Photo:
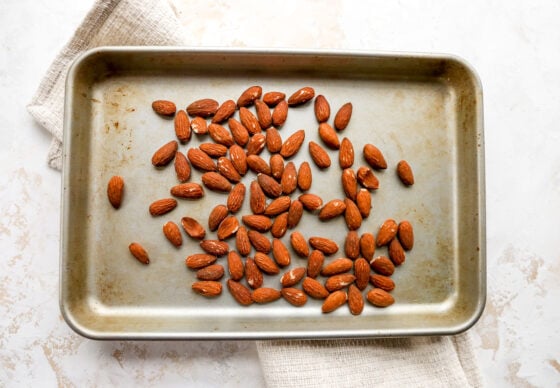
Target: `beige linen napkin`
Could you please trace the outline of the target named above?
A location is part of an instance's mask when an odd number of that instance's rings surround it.
[[[373,386],[390,387],[481,387],[481,380],[468,334],[449,337],[419,337],[395,339],[311,341],[258,341],[257,347],[265,379],[270,387],[369,387]],[[162,0],[97,0],[74,36],[53,62],[28,108],[37,121],[54,135],[48,157],[49,165],[61,170],[62,154],[62,132],[64,93],[64,85],[67,71],[73,59],[82,52],[93,47],[108,45],[184,45],[181,25],[168,3]]]

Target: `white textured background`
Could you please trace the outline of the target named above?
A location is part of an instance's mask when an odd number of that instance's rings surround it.
[[[560,3],[556,1],[453,1],[447,2],[321,1],[217,1],[171,0],[185,27],[186,39],[194,45],[212,46],[330,48],[440,52],[460,55],[473,65],[481,77],[484,90],[486,145],[488,272],[488,301],[485,313],[472,332],[484,380],[490,386],[560,386],[560,260],[560,151]],[[60,174],[45,166],[49,137],[24,110],[46,69],[91,6],[91,1],[57,1],[5,0],[0,3],[0,297],[0,386],[156,386],[168,385],[211,386],[259,386],[264,384],[253,342],[92,342],[76,335],[64,324],[58,309],[58,261]]]

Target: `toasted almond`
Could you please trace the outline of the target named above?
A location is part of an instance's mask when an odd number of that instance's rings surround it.
[[[183,217],[181,220],[181,224],[186,233],[191,237],[195,239],[202,240],[206,235],[204,228],[198,221],[193,218],[189,217]]]
[[[171,221],[170,221],[163,225],[163,232],[165,236],[174,246],[178,247],[182,245],[182,236],[179,228],[177,224]]]
[[[216,256],[209,254],[197,253],[199,254],[194,254],[190,255],[185,259],[185,263],[187,267],[191,269],[196,270],[200,269],[212,264],[217,260]]]
[[[161,167],[169,164],[174,157],[178,148],[178,144],[177,141],[173,140],[160,147],[153,155],[151,160],[153,165],[157,167]]]
[[[244,184],[240,182],[233,187],[228,196],[227,203],[227,208],[230,212],[234,213],[238,212],[241,208],[243,204],[245,198],[246,188]]]
[[[314,104],[314,108],[315,116],[318,122],[321,123],[325,122],[329,119],[330,115],[330,106],[326,98],[322,95],[318,95],[315,100]]]
[[[370,266],[367,260],[363,258],[358,258],[354,263],[354,274],[356,278],[355,285],[361,290],[365,289],[370,279]]]
[[[295,231],[295,232],[291,233],[290,238],[291,245],[293,249],[298,256],[303,257],[305,258],[309,256],[309,247],[307,244],[305,237],[299,232]]]
[[[217,166],[219,173],[231,182],[236,183],[241,180],[241,176],[231,161],[231,160],[225,157],[220,157],[217,162]]]
[[[229,148],[222,144],[212,143],[203,143],[199,145],[199,148],[209,156],[212,158],[217,158],[222,157],[226,155]]]
[[[150,260],[147,252],[140,243],[134,242],[129,245],[129,250],[134,257],[141,263],[146,265],[150,263]]]
[[[389,247],[388,251],[389,257],[396,266],[398,266],[404,263],[406,257],[405,252],[402,246],[397,238],[393,238],[393,239],[389,245]]]
[[[288,213],[288,220],[287,224],[288,228],[292,229],[297,226],[303,214],[303,204],[298,200],[294,200],[291,204]]]
[[[279,238],[283,237],[287,230],[288,216],[288,212],[284,212],[276,217],[274,221],[270,230],[273,237],[278,238]]]
[[[298,173],[297,183],[300,190],[305,191],[309,190],[311,186],[312,182],[312,174],[310,166],[308,162],[304,161],[305,162],[302,162],[299,168]]]
[[[377,190],[379,187],[379,180],[374,174],[372,170],[364,166],[363,166],[358,169],[357,174],[357,179],[360,184],[365,188],[369,190]]]
[[[229,251],[229,245],[225,242],[217,240],[202,240],[200,243],[200,247],[206,252],[212,255],[220,257],[226,255]]]
[[[310,141],[308,145],[309,152],[312,159],[315,163],[320,169],[324,169],[330,167],[331,163],[330,157],[326,151],[318,144],[316,142]]]
[[[174,162],[174,166],[177,178],[179,182],[184,183],[190,179],[191,172],[191,168],[187,158],[183,153],[177,151]]]
[[[271,171],[270,167],[266,161],[260,157],[261,156],[249,154],[247,157],[247,163],[250,169],[257,174],[262,173],[267,175],[271,175]]]
[[[270,216],[275,216],[288,210],[291,204],[291,200],[289,196],[280,196],[272,201],[266,208],[263,215]]]
[[[214,281],[218,280],[222,278],[224,274],[224,267],[219,264],[213,264],[206,267],[199,269],[196,273],[197,279],[205,281]]]
[[[267,148],[270,153],[275,153],[280,152],[282,145],[282,140],[281,136],[279,132],[276,128],[272,127],[269,127],[266,131],[266,144]]]
[[[227,284],[229,292],[232,296],[239,304],[247,306],[253,303],[250,290],[242,284],[231,279],[228,279]]]
[[[351,314],[355,315],[359,315],[363,311],[364,305],[364,300],[362,294],[359,289],[355,285],[351,284],[348,289],[348,304]]]
[[[206,120],[202,117],[194,117],[190,124],[191,131],[198,135],[203,135],[208,133],[208,128]]]
[[[239,110],[239,117],[242,124],[246,128],[250,135],[253,135],[262,131],[262,129],[257,119],[254,114],[245,107],[241,107]]]
[[[383,246],[389,244],[396,235],[398,230],[398,225],[395,220],[391,219],[386,219],[380,227],[377,237],[376,242],[377,246]]]
[[[291,194],[296,190],[297,186],[297,173],[295,165],[291,160],[285,165],[283,173],[281,178],[281,182],[282,192],[285,194]]]
[[[272,221],[269,217],[262,215],[243,215],[242,218],[242,222],[250,228],[264,233],[270,229],[272,225]]]
[[[290,270],[283,274],[280,280],[281,285],[284,287],[291,287],[297,284],[305,275],[306,271],[305,267],[298,267]]]
[[[371,144],[366,144],[363,149],[363,155],[367,163],[373,168],[378,170],[387,168],[387,164],[385,159],[381,151],[375,146]]]
[[[258,99],[261,97],[262,93],[262,87],[258,86],[251,86],[243,92],[240,96],[237,101],[237,106],[239,107],[243,107],[251,105]]]
[[[327,277],[340,274],[345,273],[351,270],[353,266],[353,260],[346,258],[337,258],[324,266],[320,274]]]
[[[246,155],[243,149],[238,145],[232,145],[229,150],[230,155],[230,159],[233,165],[237,171],[240,175],[245,175],[248,168],[246,159]]]
[[[281,240],[275,237],[272,242],[272,253],[275,260],[278,265],[284,267],[290,265],[291,260],[291,256],[287,248]]]
[[[255,214],[263,214],[266,207],[266,197],[261,187],[257,181],[252,181],[250,185],[250,205],[251,211]]]
[[[357,206],[354,201],[353,201],[348,198],[347,197],[344,201],[346,205],[345,215],[345,219],[347,226],[349,230],[355,230],[359,229],[362,223],[362,217],[360,212]]]
[[[305,132],[302,128],[288,137],[284,142],[281,147],[280,154],[285,158],[290,158],[298,152],[302,145],[305,138]]]
[[[344,247],[346,256],[351,259],[357,259],[360,255],[359,234],[355,231],[349,231],[347,234]]]
[[[356,197],[356,204],[359,210],[362,217],[363,218],[365,218],[369,217],[372,205],[371,204],[371,195],[369,191],[365,189],[360,189],[357,194]]]
[[[288,111],[288,105],[286,101],[285,100],[281,100],[276,106],[273,111],[272,114],[272,124],[276,127],[280,127],[284,124],[287,119]]]
[[[397,174],[402,183],[407,186],[412,186],[414,183],[414,177],[412,169],[408,162],[404,160],[402,160],[398,162],[397,167]]]
[[[324,299],[328,297],[329,291],[318,281],[310,277],[306,277],[302,283],[302,287],[305,293],[309,296],[315,299]]]
[[[196,183],[183,183],[173,186],[170,190],[170,192],[173,196],[186,199],[198,199],[204,197],[204,192],[203,187]]]
[[[251,244],[257,252],[268,253],[271,251],[272,247],[270,240],[262,234],[254,230],[249,230],[248,233],[249,240]]]
[[[156,100],[152,102],[152,109],[158,114],[166,116],[171,116],[175,114],[176,110],[176,105],[172,101],[164,100]]]
[[[304,208],[310,211],[314,211],[320,209],[323,204],[323,202],[321,198],[317,195],[309,193],[305,193],[301,195],[300,195],[298,199],[302,203]]]
[[[209,189],[213,191],[225,192],[229,192],[231,189],[231,184],[225,177],[220,174],[216,172],[205,172],[201,177],[203,184]]]
[[[267,274],[272,275],[278,274],[280,272],[279,268],[273,259],[264,252],[256,252],[254,258],[255,264],[258,266],[260,270]]]
[[[234,140],[239,146],[244,147],[248,143],[249,139],[249,133],[243,124],[231,117],[228,121],[228,125],[231,132]]]
[[[326,280],[325,285],[326,289],[332,292],[347,287],[355,281],[355,276],[351,274],[344,273],[342,274],[334,275],[330,277]]]
[[[170,198],[167,198],[158,200],[152,202],[149,208],[149,211],[152,216],[159,216],[167,213],[174,209],[177,205],[177,200]]]
[[[269,163],[272,177],[276,179],[277,180],[281,180],[282,176],[284,172],[284,161],[283,157],[279,154],[273,154],[270,158]]]
[[[190,148],[187,152],[187,157],[192,165],[194,167],[199,170],[206,171],[216,171],[217,167],[216,165],[210,156],[201,150],[196,148]]]
[[[285,94],[281,92],[277,92],[274,91],[266,93],[262,96],[263,103],[264,102],[270,107],[276,106],[279,102],[285,99]]]
[[[413,228],[410,222],[405,220],[400,222],[398,226],[398,238],[403,248],[408,251],[412,249],[414,244],[414,235]]]
[[[339,164],[342,169],[351,168],[354,162],[354,149],[352,144],[350,140],[346,137],[344,137],[341,142],[339,152]]]
[[[348,168],[342,171],[341,177],[341,181],[344,192],[347,197],[355,201],[358,189],[356,175],[352,168]]]
[[[385,291],[379,288],[374,288],[368,292],[367,296],[367,300],[372,304],[377,307],[386,307],[391,305],[394,303],[394,299],[392,295]]]
[[[289,288],[284,288],[280,291],[284,299],[294,306],[299,307],[305,305],[307,301],[307,297],[304,292],[295,288],[293,288],[287,287]]]
[[[391,276],[394,273],[395,267],[391,260],[384,256],[378,256],[370,261],[370,266],[376,273],[387,276]]]
[[[334,218],[342,214],[346,209],[346,205],[343,200],[335,199],[326,203],[320,211],[318,216],[321,221],[326,221]]]
[[[349,101],[348,103],[344,104],[338,111],[335,116],[334,123],[335,128],[340,131],[340,130],[344,130],[347,126],[350,120],[352,113],[352,109],[353,109],[352,105]]]
[[[260,100],[256,100],[255,105],[258,121],[261,127],[261,128],[265,129],[269,128],[272,124],[272,116],[269,108],[264,102]]]
[[[225,121],[231,117],[235,112],[236,108],[236,104],[235,101],[231,100],[227,100],[221,104],[217,110],[211,122],[219,124]]]
[[[310,87],[303,87],[292,94],[288,99],[288,105],[291,106],[295,106],[303,104],[312,99],[315,95],[314,89]]]
[[[262,288],[255,289],[252,293],[252,298],[255,303],[263,304],[272,302],[277,300],[281,298],[281,291],[271,288],[261,287]]]
[[[263,283],[263,275],[261,271],[258,267],[255,262],[253,258],[247,258],[245,264],[245,276],[248,284],[251,288],[255,289],[261,287]]]
[[[251,250],[251,245],[248,237],[248,233],[247,229],[243,226],[240,226],[236,234],[236,248],[240,255],[245,256],[249,255],[249,254]]]
[[[228,268],[228,272],[231,278],[232,279],[237,281],[243,278],[244,274],[244,267],[243,262],[240,255],[236,252],[232,250],[228,254],[227,258]]]
[[[322,313],[329,313],[335,310],[344,304],[347,300],[347,293],[341,289],[330,294],[325,300],[322,306]]]
[[[194,282],[191,287],[194,292],[200,295],[207,297],[215,297],[221,294],[222,290],[222,286],[220,282],[214,281],[205,280],[203,281]]]
[[[372,260],[376,249],[375,238],[373,234],[369,233],[363,233],[361,237],[360,238],[360,248],[362,256],[367,260],[368,260],[368,262]]]
[[[112,176],[109,181],[107,187],[107,193],[108,199],[112,206],[117,209],[121,206],[124,189],[124,179],[120,176]]]
[[[314,236],[309,238],[309,245],[315,249],[322,251],[326,255],[331,255],[337,252],[339,248],[337,244],[332,240],[327,238]]]
[[[208,132],[210,136],[216,143],[221,144],[227,147],[231,146],[235,143],[232,135],[230,131],[229,131],[224,127],[220,125],[215,123],[211,123],[208,127]]]
[[[307,272],[307,276],[311,278],[316,278],[320,273],[322,269],[324,261],[324,255],[321,251],[317,250],[313,250],[310,254],[308,258]]]
[[[184,143],[189,141],[191,137],[191,124],[189,118],[184,110],[179,110],[176,115],[174,121],[174,127],[176,136],[178,140]]]
[[[257,177],[257,181],[266,195],[271,198],[276,198],[282,194],[282,186],[273,178],[266,174],[260,173]]]
[[[227,217],[228,213],[228,208],[224,205],[219,205],[215,206],[210,213],[209,217],[208,218],[208,226],[211,231],[216,231],[221,222]]]
[[[206,118],[214,115],[218,109],[219,103],[212,99],[201,99],[191,103],[186,109],[187,113],[191,116],[197,116]]]
[[[218,228],[217,232],[217,236],[219,240],[224,240],[230,237],[236,233],[239,228],[239,222],[235,216],[228,216],[221,222]]]
[[[261,153],[264,149],[266,144],[266,135],[262,133],[257,133],[251,137],[247,145],[247,155],[257,155]]]
[[[383,290],[388,292],[392,291],[395,287],[395,283],[394,282],[390,277],[382,275],[376,274],[375,273],[370,275],[369,281],[374,287],[379,288]]]
[[[337,134],[335,130],[327,123],[325,122],[320,124],[318,130],[319,136],[328,148],[335,149],[335,150],[340,148],[340,142]]]

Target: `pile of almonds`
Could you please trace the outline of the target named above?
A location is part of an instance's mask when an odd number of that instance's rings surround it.
[[[371,282],[373,287],[367,291],[366,298],[374,306],[385,307],[395,303],[391,292],[396,286],[390,275],[405,261],[405,251],[412,249],[414,241],[412,225],[407,221],[386,220],[380,227],[376,238],[371,232],[357,233],[364,218],[369,217],[371,209],[371,192],[379,189],[379,182],[373,170],[387,169],[387,163],[381,151],[371,143],[363,147],[363,157],[367,164],[354,169],[355,151],[350,138],[339,139],[339,134],[347,128],[352,115],[352,103],[346,103],[337,110],[332,127],[328,122],[331,114],[329,101],[322,95],[316,96],[313,88],[305,87],[295,92],[286,101],[286,94],[279,92],[269,92],[263,95],[261,86],[252,86],[243,92],[237,101],[229,100],[220,104],[212,99],[201,99],[178,111],[174,102],[163,100],[153,101],[152,108],[158,115],[173,116],[176,139],[164,144],[152,156],[153,167],[165,167],[173,161],[178,183],[169,189],[172,197],[155,200],[149,207],[150,214],[155,217],[170,213],[177,205],[177,200],[196,200],[204,197],[205,189],[228,194],[224,202],[214,207],[205,223],[187,216],[180,219],[180,225],[189,237],[199,241],[202,252],[189,255],[185,261],[187,267],[196,272],[197,281],[192,284],[192,291],[206,297],[215,297],[221,294],[225,270],[218,258],[227,257],[227,289],[240,305],[269,303],[283,298],[294,306],[303,306],[309,297],[323,300],[322,311],[328,313],[347,303],[352,314],[360,314],[364,307],[363,292]],[[305,132],[302,128],[283,140],[279,130],[286,121],[289,108],[306,105],[314,99],[314,113],[319,124],[318,133],[324,146],[312,141],[307,142],[310,159],[297,166],[290,159],[300,151],[305,142]],[[339,250],[338,244],[331,239],[319,236],[306,237],[296,229],[305,211],[321,223],[343,216],[348,229],[344,244],[344,256],[325,262],[325,257],[335,255]],[[331,158],[327,150],[337,153],[345,199],[331,199],[325,203],[321,197],[312,193],[312,162],[320,169],[331,169]],[[119,176],[113,176],[108,183],[107,194],[112,206],[117,210],[122,202],[125,181]],[[178,248],[184,242],[178,223],[167,221],[162,231],[170,243]],[[403,160],[396,165],[397,175],[406,187],[414,184],[412,168]],[[241,179],[249,172],[256,174],[248,189],[249,203],[252,214],[238,215],[246,196],[247,188]],[[149,255],[140,243],[134,242],[128,247],[133,256],[143,264],[150,264]],[[209,136],[212,141],[200,144],[199,148],[189,147],[185,154],[179,150],[179,143],[187,144],[193,133],[198,136]],[[289,228],[290,246],[296,255],[307,260],[307,266],[293,267],[290,251],[282,240]],[[278,288],[263,287],[263,275],[277,275],[283,271]],[[202,171],[201,183],[189,182],[192,168]],[[388,256],[374,256],[377,247],[388,246]],[[268,161],[260,156],[265,147],[271,155]],[[215,239],[208,239],[207,229],[217,235]],[[234,240],[235,250],[226,240]]]

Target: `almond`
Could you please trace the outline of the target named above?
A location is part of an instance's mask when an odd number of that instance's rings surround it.
[[[198,221],[193,218],[189,217],[183,217],[181,220],[181,224],[186,233],[191,237],[195,239],[202,240],[206,235],[204,228]]]
[[[261,97],[262,93],[262,87],[258,86],[251,86],[243,92],[240,96],[237,101],[237,106],[239,107],[243,107],[251,105],[258,99]]]
[[[284,172],[284,161],[283,157],[279,154],[275,154],[270,157],[269,163],[272,177],[276,179],[277,180],[281,180],[282,176]]]
[[[261,156],[249,154],[247,157],[247,162],[248,166],[251,170],[257,174],[262,173],[267,175],[271,175],[271,171],[270,167],[265,160],[260,157]]]
[[[335,130],[328,123],[324,122],[319,125],[319,131],[318,129],[319,136],[328,148],[335,149],[335,150],[340,148],[340,142],[337,134]]]
[[[328,264],[324,266],[320,274],[327,277],[347,272],[351,270],[353,266],[353,261],[347,258],[337,258]],[[368,266],[369,268],[369,263]]]
[[[177,205],[177,200],[170,198],[166,198],[164,199],[156,200],[149,206],[149,211],[152,216],[159,216],[167,213],[174,209]]]
[[[341,181],[344,193],[349,199],[355,200],[358,190],[357,181],[355,173],[351,168],[346,168],[348,169],[343,170],[341,177]]]
[[[287,224],[288,228],[292,229],[296,226],[297,226],[303,214],[303,205],[300,200],[296,200],[291,203],[288,213],[288,222]]]
[[[234,140],[239,146],[244,147],[248,143],[249,139],[249,133],[247,129],[238,121],[232,118],[228,119],[228,125],[231,132]]]
[[[307,301],[307,297],[304,292],[295,288],[284,288],[280,291],[284,299],[294,306],[299,307],[304,306]]]
[[[150,262],[149,257],[147,252],[142,246],[142,245],[136,242],[134,242],[129,245],[129,250],[131,253],[140,263],[145,264],[149,264]]]
[[[278,265],[284,267],[290,265],[291,259],[290,253],[287,248],[281,240],[275,237],[272,242],[272,253],[275,260]]]
[[[308,257],[307,276],[311,278],[316,278],[320,273],[322,269],[324,261],[324,255],[321,251],[317,250],[313,250]]]
[[[242,124],[246,128],[250,135],[253,135],[262,131],[262,129],[259,124],[258,120],[253,113],[246,108],[242,106],[239,111],[239,117]]]
[[[183,183],[178,185],[173,186],[170,190],[170,192],[173,196],[186,199],[198,199],[204,197],[204,192],[203,187],[196,183]]]
[[[291,161],[286,164],[281,179],[281,185],[283,194],[291,194],[296,190],[298,177],[295,164]]]
[[[236,252],[232,250],[228,254],[227,259],[228,267],[228,271],[231,278],[232,279],[237,281],[243,278],[244,274],[244,269],[243,262],[240,255]]]
[[[375,238],[373,234],[369,233],[363,233],[361,237],[360,238],[360,250],[362,255],[368,262],[372,260],[374,255],[376,246],[375,242]]]
[[[357,259],[360,255],[360,248],[359,241],[360,239],[358,233],[355,231],[348,231],[345,241],[345,252],[346,256],[352,259]]]
[[[231,182],[236,183],[241,180],[241,176],[234,166],[230,159],[224,157],[220,157],[217,162],[217,166],[219,173]]]
[[[251,245],[248,237],[248,233],[247,229],[243,226],[240,226],[236,234],[236,248],[240,255],[245,256],[249,255],[249,254],[251,250]]]
[[[240,304],[247,306],[252,304],[253,302],[251,295],[251,291],[246,287],[240,283],[230,279],[228,279],[227,283],[228,289],[233,298]]]
[[[370,266],[367,260],[363,258],[358,258],[354,263],[354,274],[356,278],[355,283],[359,290],[364,290],[367,286],[369,282],[370,278]]]
[[[353,146],[351,142],[348,138],[344,137],[341,142],[339,152],[339,164],[342,169],[351,168],[354,162],[354,150]]]
[[[124,179],[120,176],[112,176],[109,181],[107,187],[107,193],[108,199],[112,206],[117,209],[121,206],[124,189]]]
[[[311,169],[309,163],[305,161],[306,162],[302,162],[299,168],[298,172],[298,176],[297,183],[300,190],[305,191],[309,190],[311,186],[312,182],[312,174]]]
[[[310,211],[314,211],[320,209],[323,204],[323,202],[321,198],[317,195],[309,193],[305,193],[305,194],[300,195],[298,199],[302,203],[304,208]]]
[[[287,230],[288,218],[288,212],[284,212],[276,217],[274,221],[270,230],[273,237],[278,238],[279,238],[283,237]]]
[[[330,115],[330,106],[328,102],[324,96],[322,95],[318,95],[315,100],[314,104],[314,108],[315,116],[318,122],[321,123],[325,122],[329,119]]]
[[[175,170],[178,181],[182,183],[187,182],[190,178],[191,172],[191,168],[187,158],[183,153],[177,151],[175,156],[174,165]]]
[[[269,127],[266,131],[266,146],[269,152],[271,153],[275,153],[280,152],[282,145],[282,140],[281,136],[279,132],[276,128],[272,127]]]
[[[270,107],[276,106],[278,103],[285,99],[285,94],[281,92],[277,92],[274,91],[264,94],[262,100]]]
[[[372,170],[364,166],[363,166],[358,169],[357,174],[357,178],[359,183],[365,188],[369,190],[377,190],[379,187],[379,180],[374,174]]]
[[[410,186],[414,184],[414,177],[412,169],[408,162],[404,160],[402,160],[398,162],[397,167],[397,174],[402,183],[407,186]]]
[[[395,283],[394,282],[390,277],[382,275],[376,274],[371,274],[369,280],[374,287],[379,288],[383,290],[388,292],[392,291],[395,287]]]
[[[208,129],[206,120],[204,118],[200,117],[194,117],[190,124],[191,131],[198,135],[203,135],[208,133]]]
[[[387,276],[391,276],[394,273],[395,267],[391,260],[384,256],[378,256],[370,261],[370,266],[376,273]]]
[[[215,206],[210,213],[209,217],[208,218],[208,226],[211,231],[216,231],[221,222],[227,217],[228,213],[228,208],[224,205],[219,205]]]
[[[310,155],[315,164],[321,169],[324,169],[330,167],[331,163],[330,157],[326,151],[318,144],[316,142],[310,141],[308,145]]]
[[[218,257],[226,255],[229,251],[229,245],[225,242],[217,240],[204,240],[200,242],[200,247],[207,253]]]
[[[221,294],[222,290],[222,286],[220,282],[214,281],[199,281],[193,283],[191,287],[194,292],[200,295],[207,297],[215,297]]]
[[[391,219],[386,219],[380,227],[377,237],[376,242],[377,246],[383,246],[389,244],[396,235],[398,230],[398,225],[395,220]]]
[[[218,124],[213,123],[208,126],[208,132],[210,136],[216,143],[221,144],[227,147],[231,146],[235,143],[232,135],[230,131],[229,131],[224,127]]]
[[[325,284],[326,289],[331,292],[339,290],[348,286],[355,281],[355,276],[351,274],[344,273],[329,277],[326,281]]]
[[[257,155],[261,153],[264,149],[266,144],[266,135],[262,133],[257,133],[251,137],[247,145],[247,155]]]
[[[394,299],[392,295],[383,290],[379,288],[374,288],[368,292],[367,296],[367,300],[373,305],[377,307],[386,307],[391,305],[394,303]]]
[[[196,274],[197,279],[205,281],[214,281],[218,280],[222,278],[224,274],[224,267],[219,264],[214,264],[203,268],[199,269]]]
[[[284,124],[287,119],[288,111],[288,105],[286,101],[285,100],[281,100],[276,106],[273,111],[272,114],[272,124],[276,127],[280,127]]]
[[[213,191],[225,192],[229,192],[231,189],[231,184],[225,177],[220,174],[216,172],[205,172],[201,177],[202,183],[209,189]]]
[[[322,306],[322,313],[329,313],[335,310],[344,304],[347,300],[347,294],[344,290],[340,290],[334,292],[327,297],[324,302]]]
[[[262,288],[255,289],[252,294],[252,298],[255,303],[263,304],[272,302],[277,300],[281,298],[281,291],[271,288],[260,287]]]
[[[356,197],[356,204],[359,210],[362,217],[365,218],[369,217],[371,210],[372,205],[371,204],[371,195],[369,191],[365,189],[360,189],[357,194]]]
[[[204,152],[199,149],[195,148],[190,148],[187,152],[187,157],[192,165],[194,167],[199,170],[206,171],[216,171],[217,169],[216,165],[212,159]]]
[[[177,141],[173,140],[160,147],[152,156],[152,164],[157,167],[161,167],[166,165],[170,163],[173,159],[178,148],[178,144]]]
[[[255,103],[255,107],[257,115],[257,118],[261,128],[265,129],[269,128],[272,124],[272,116],[269,108],[265,103],[260,100],[256,100]]]
[[[302,128],[288,137],[284,142],[281,147],[280,154],[285,158],[290,158],[298,152],[302,145],[305,138],[305,132]]]
[[[266,208],[263,215],[270,216],[275,216],[288,210],[291,204],[291,200],[289,196],[280,196],[272,201]]]
[[[302,286],[303,289],[307,295],[315,299],[324,299],[328,297],[329,293],[325,287],[318,281],[310,277],[306,277],[303,281]]]
[[[371,144],[366,144],[363,149],[363,155],[367,163],[373,168],[378,170],[387,168],[387,164],[385,159],[381,151],[375,146]]]
[[[217,158],[222,157],[226,155],[229,148],[222,144],[212,143],[203,143],[199,145],[199,148],[209,156],[212,158]]]
[[[238,183],[233,187],[228,196],[227,201],[227,208],[230,212],[234,213],[238,212],[241,208],[243,204],[245,196],[246,190],[246,186],[242,183]]]
[[[364,306],[364,301],[361,291],[353,284],[349,286],[348,293],[348,304],[351,314],[356,315],[360,315],[363,310]]]
[[[309,245],[315,249],[322,251],[326,255],[331,255],[337,252],[339,248],[337,244],[332,240],[327,238],[314,236],[309,239]]]
[[[206,118],[214,115],[218,109],[219,103],[212,99],[202,99],[195,101],[189,105],[186,109],[187,113],[191,116],[197,116]]]
[[[250,205],[251,211],[255,214],[263,214],[266,207],[266,198],[264,193],[261,187],[257,181],[252,181],[250,185]]]
[[[299,232],[295,232],[291,233],[290,238],[291,245],[293,249],[298,256],[303,257],[305,258],[309,256],[309,248],[306,241],[305,237]]]
[[[288,105],[291,106],[295,106],[303,104],[310,100],[314,97],[315,93],[313,88],[309,87],[303,87],[292,94],[288,99]]]
[[[229,150],[230,155],[230,159],[234,167],[240,175],[245,175],[248,168],[246,159],[246,155],[242,148],[237,145],[232,145]]]
[[[401,221],[398,226],[398,238],[403,248],[408,251],[412,249],[414,244],[414,234],[412,224],[408,221]]]
[[[342,214],[346,209],[346,205],[343,200],[335,199],[326,203],[320,211],[318,216],[321,221],[326,221],[334,218]]]
[[[261,287],[263,283],[263,275],[261,271],[257,266],[255,262],[252,258],[247,258],[245,265],[245,276],[248,284],[251,288],[255,289]]]
[[[400,265],[404,262],[406,257],[405,252],[398,239],[394,238],[389,245],[389,247],[388,251],[389,257],[396,266]]]
[[[282,194],[282,186],[273,178],[268,175],[260,173],[257,177],[257,180],[263,191],[268,197],[272,198],[276,198]]]
[[[250,228],[264,233],[270,229],[272,225],[272,221],[269,217],[262,215],[243,215],[242,218],[242,222]]]
[[[184,143],[189,141],[191,137],[191,124],[189,118],[184,110],[179,110],[174,120],[174,127],[176,136],[178,140]]]
[[[239,222],[235,216],[228,216],[221,222],[218,228],[217,232],[217,236],[219,240],[224,240],[232,236],[238,231],[239,227]]]
[[[270,240],[262,234],[258,232],[253,230],[249,230],[248,233],[249,240],[251,244],[257,252],[269,253],[272,248]],[[255,258],[256,260],[256,255]]]
[[[346,198],[344,201],[346,205],[345,215],[345,219],[347,226],[349,230],[355,230],[359,229],[362,223],[362,217],[360,212],[356,204],[350,199]]]
[[[340,131],[345,129],[347,126],[350,120],[352,113],[352,109],[353,109],[352,105],[349,101],[348,103],[344,104],[338,111],[335,116],[334,123],[335,128]]]
[[[163,232],[165,236],[174,246],[178,247],[182,245],[182,236],[179,227],[174,222],[170,221],[163,225]]]
[[[235,112],[236,108],[236,104],[235,101],[231,100],[227,100],[220,105],[215,114],[211,122],[219,124],[225,121],[231,117]]]
[[[199,254],[194,254],[189,256],[185,259],[185,263],[188,268],[196,270],[207,266],[213,264],[217,260],[216,256],[209,254],[197,253]]]
[[[267,274],[272,275],[278,274],[280,272],[279,268],[272,258],[271,258],[266,254],[262,252],[256,252],[254,258],[255,263],[259,268],[262,271]]]
[[[152,102],[152,109],[158,114],[166,116],[170,116],[174,115],[176,111],[176,107],[175,103],[172,102],[167,100],[156,100]]]
[[[290,287],[296,285],[305,275],[306,271],[305,267],[298,267],[290,270],[282,275],[280,282],[283,287]]]

